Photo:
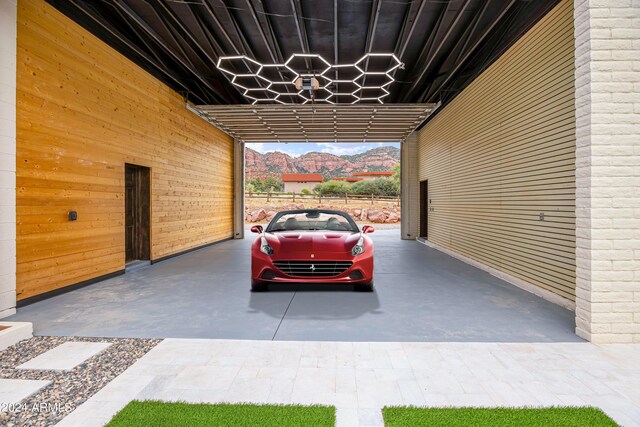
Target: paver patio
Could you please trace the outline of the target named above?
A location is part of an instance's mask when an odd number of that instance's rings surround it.
[[[328,404],[337,406],[338,426],[382,426],[380,407],[387,405],[448,406],[598,406],[623,426],[640,426],[640,346],[628,345],[595,346],[589,343],[433,343],[301,342],[166,339],[62,421],[60,426],[82,426],[101,425],[131,400],[155,399],[168,401],[207,402],[227,402]]]

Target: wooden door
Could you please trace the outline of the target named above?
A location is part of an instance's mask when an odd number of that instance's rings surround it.
[[[150,259],[150,168],[129,164],[125,164],[125,245],[126,261],[139,260],[146,260]]]
[[[125,237],[126,261],[128,262],[135,259],[134,241],[135,227],[135,168],[131,165],[125,165]]]
[[[428,213],[429,209],[428,188],[428,180],[420,181],[420,236],[428,240]]]

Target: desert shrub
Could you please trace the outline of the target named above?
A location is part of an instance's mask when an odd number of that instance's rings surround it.
[[[283,185],[281,180],[275,177],[259,178],[257,177],[246,180],[245,185],[246,191],[259,192],[278,192],[282,191]]]
[[[400,189],[399,183],[392,179],[379,178],[374,180],[366,180],[355,183],[352,187],[351,193],[361,195],[388,196],[395,196],[399,195]]]
[[[351,186],[348,182],[330,180],[317,185],[314,188],[314,192],[318,194],[325,195],[342,195],[352,192]]]

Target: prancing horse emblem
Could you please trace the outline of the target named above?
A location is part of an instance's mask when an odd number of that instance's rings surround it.
[[[315,271],[315,266],[313,263],[310,268],[312,272]]]

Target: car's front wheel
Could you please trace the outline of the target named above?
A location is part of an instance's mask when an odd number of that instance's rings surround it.
[[[373,280],[367,283],[355,284],[354,286],[354,290],[360,292],[372,292],[374,289],[374,284]]]
[[[251,282],[251,292],[264,292],[268,290],[268,288],[267,284],[262,282],[258,282],[252,279]]]

